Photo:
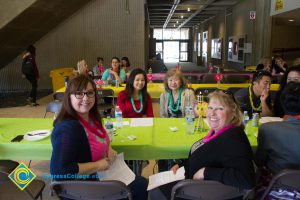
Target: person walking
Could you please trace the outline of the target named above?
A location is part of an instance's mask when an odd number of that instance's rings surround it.
[[[35,57],[36,53],[36,49],[33,45],[29,45],[26,50],[22,58],[22,76],[28,80],[30,82],[31,86],[31,91],[28,98],[26,99],[32,107],[33,106],[37,106],[40,104],[36,103],[37,91],[38,84],[37,83],[40,77],[39,74],[38,68],[36,64]]]

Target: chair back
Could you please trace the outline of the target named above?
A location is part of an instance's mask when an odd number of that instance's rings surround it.
[[[41,180],[33,180],[24,190],[20,190],[8,177],[9,174],[13,171],[15,167],[17,167],[19,163],[13,161],[5,160],[6,161],[1,161],[0,166],[0,184],[1,188],[0,197],[1,200],[19,199],[26,200],[34,200],[38,198],[38,197],[42,197],[42,193],[45,186],[45,182]]]
[[[107,181],[55,181],[50,184],[51,190],[55,192],[60,198],[68,198],[76,200],[79,199],[97,199],[108,200],[127,199],[132,200],[132,195],[130,190],[123,182],[112,180]]]
[[[114,91],[111,89],[98,89],[97,92],[98,106],[97,104],[99,111],[100,109],[100,113],[102,113],[106,110],[114,108]],[[112,100],[107,102],[106,103],[105,98],[107,98],[108,97],[112,99]]]
[[[272,189],[277,188],[291,190],[291,192],[296,191],[299,193],[300,193],[300,170],[296,170],[286,169],[284,170],[283,170],[274,176],[269,184],[268,188],[266,189],[264,194],[261,199],[262,200],[266,199],[267,195],[268,196]],[[282,191],[282,192],[287,193],[287,191],[283,190]],[[289,199],[284,195],[286,194],[281,194],[285,196],[285,199]]]
[[[231,186],[225,185],[219,182],[215,181],[207,181],[191,180],[187,179],[179,182],[172,188],[171,196],[171,200],[175,200],[177,198],[183,199],[204,200],[223,200],[230,199],[243,196],[244,192],[239,191],[239,189]]]
[[[215,81],[215,76],[216,74],[215,73],[211,74],[208,73],[202,76],[201,84],[202,83],[217,83],[216,79]]]
[[[225,75],[225,82],[228,83],[246,83],[250,81],[250,76],[248,75]]]
[[[62,102],[64,97],[64,92],[55,92],[53,95],[53,97],[55,101],[59,101]]]
[[[62,105],[62,103],[57,101],[53,101],[49,103],[48,103],[46,107],[46,112],[45,110],[44,119],[46,116],[47,112],[50,112],[56,114],[60,112]]]

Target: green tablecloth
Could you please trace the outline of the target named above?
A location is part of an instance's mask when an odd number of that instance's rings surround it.
[[[165,159],[172,158],[187,158],[190,147],[193,143],[203,137],[207,131],[200,133],[196,131],[192,136],[185,133],[185,122],[183,118],[154,118],[154,127],[136,127],[124,126],[124,128],[117,130],[118,135],[114,137],[112,144],[113,148],[119,152],[124,152],[125,159],[132,160]],[[16,136],[31,131],[42,129],[52,129],[52,119],[26,118],[0,118],[0,159],[33,160],[50,160],[51,158],[52,149],[50,137],[37,141],[32,141],[32,142],[24,140],[14,143],[9,141]],[[256,148],[257,144],[255,134],[257,134],[257,127],[251,127],[251,123],[249,123],[248,132],[249,132],[248,137],[252,147]],[[131,141],[126,137],[130,135],[136,135],[136,140]],[[169,127],[174,127],[175,125],[178,129],[178,131],[172,133]],[[130,119],[124,119],[124,121],[130,121]]]

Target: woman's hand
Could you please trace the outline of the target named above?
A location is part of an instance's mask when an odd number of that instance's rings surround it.
[[[178,169],[179,169],[179,165],[177,164],[173,166],[170,170],[173,171],[173,172],[175,175]]]
[[[110,165],[110,162],[109,158],[106,158],[96,161],[98,166],[98,170],[102,171],[108,169]]]
[[[193,179],[196,180],[203,180],[204,178],[204,172],[205,168],[203,168],[199,169],[193,176]]]
[[[110,147],[108,154],[109,162],[111,163],[115,160],[117,156],[117,152]]]
[[[116,78],[117,73],[114,71],[110,69],[109,73],[110,71],[110,74],[113,74]]]

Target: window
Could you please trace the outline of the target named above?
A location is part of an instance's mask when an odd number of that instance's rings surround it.
[[[153,37],[156,38],[156,54],[160,53],[165,62],[171,62],[188,61],[188,55],[189,33],[189,29],[187,28],[184,28],[180,29],[154,29],[153,33]]]
[[[200,52],[201,47],[200,49],[201,42],[200,44],[201,37],[201,33],[198,33],[197,44],[197,55],[200,56],[201,56],[201,50]]]

